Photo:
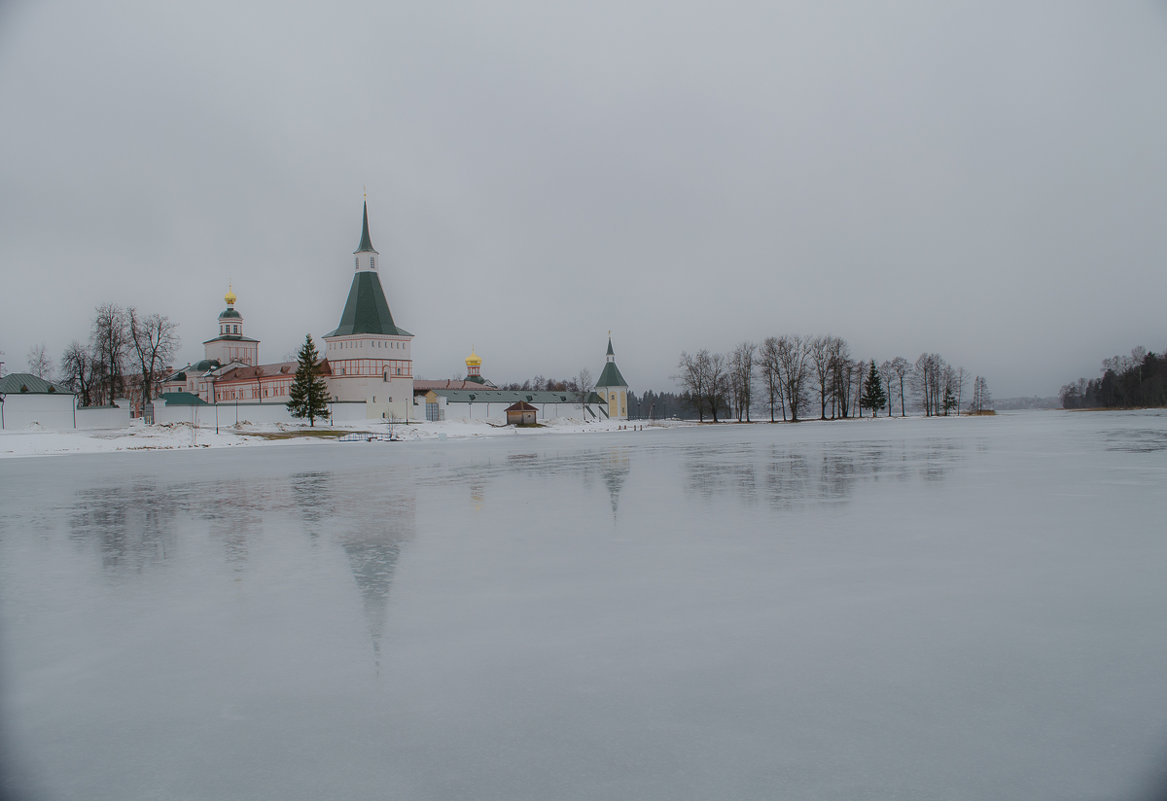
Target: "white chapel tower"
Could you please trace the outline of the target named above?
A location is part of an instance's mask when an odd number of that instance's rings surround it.
[[[243,335],[243,316],[235,307],[237,297],[230,286],[224,298],[227,307],[218,317],[220,331],[218,336],[204,342],[206,360],[217,360],[220,365],[237,364],[254,365],[258,363],[258,351],[259,341]]]
[[[595,389],[607,405],[609,419],[628,420],[627,403],[628,386],[615,362],[610,332],[606,356],[606,363],[596,384]]]

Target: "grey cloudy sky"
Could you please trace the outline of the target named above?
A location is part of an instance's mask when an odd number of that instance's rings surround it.
[[[43,342],[55,358],[72,339],[86,338],[94,305],[112,300],[179,321],[185,359],[197,358],[211,335],[229,279],[264,360],[281,360],[310,332],[317,337],[336,327],[351,278],[363,187],[367,184],[373,240],[395,320],[413,333],[417,376],[454,377],[472,345],[495,381],[600,371],[609,328],[632,389],[672,389],[678,354],[783,333],[831,333],[848,338],[856,358],[909,357],[931,350],[988,378],[995,395],[1050,394],[1078,375],[1094,375],[1102,357],[1139,345],[1164,350],[1167,288],[1167,7],[1161,2],[678,2],[280,3],[10,0],[0,6],[0,226],[0,344],[8,370],[23,369],[28,347]]]

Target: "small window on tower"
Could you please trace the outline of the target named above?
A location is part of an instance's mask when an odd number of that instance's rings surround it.
[[[359,256],[354,256],[354,267],[359,268]]]
[[[370,268],[375,268],[375,257],[371,256],[370,257]]]

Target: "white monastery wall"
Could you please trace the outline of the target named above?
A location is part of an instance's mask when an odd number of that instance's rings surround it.
[[[61,430],[74,428],[73,408],[74,396],[70,394],[10,393],[5,396],[3,407],[3,423],[5,431],[23,428],[36,424],[45,428]]]
[[[118,398],[113,407],[99,407],[93,408],[81,407],[77,409],[77,423],[76,428],[85,430],[122,428],[130,426],[132,415],[132,408],[129,400]]]

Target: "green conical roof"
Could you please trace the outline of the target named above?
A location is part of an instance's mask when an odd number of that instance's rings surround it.
[[[377,254],[371,243],[368,220],[367,209],[367,200],[364,204],[363,217],[363,223],[361,240],[357,250],[354,254],[366,252]]]
[[[366,333],[373,334],[413,336],[408,332],[395,326],[377,273],[370,271],[361,271],[354,275],[348,296],[338,328],[325,336],[341,336]]]
[[[627,387],[628,385],[621,374],[615,362],[607,362],[604,367],[602,372],[596,383],[595,387]]]
[[[610,335],[606,353],[607,361],[595,385],[597,388],[602,387],[627,387],[627,384],[615,363],[614,355],[614,351],[611,340]]]

